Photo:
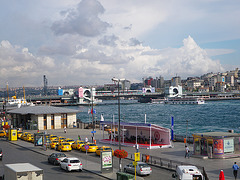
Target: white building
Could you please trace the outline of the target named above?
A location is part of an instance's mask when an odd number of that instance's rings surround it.
[[[15,109],[8,111],[8,113],[12,115],[12,120],[11,125],[13,125],[13,127],[21,127],[24,129],[33,129],[37,130],[37,129],[41,130],[54,129],[60,129],[65,127],[70,128],[74,127],[76,124],[76,114],[80,111],[67,108],[48,106],[26,106],[28,107],[23,107]]]

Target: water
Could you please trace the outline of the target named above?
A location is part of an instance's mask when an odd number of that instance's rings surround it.
[[[154,104],[146,104],[142,103],[130,104],[120,104],[121,120],[124,122],[138,122],[145,123],[145,113],[147,116],[147,123],[156,124],[163,127],[170,128],[170,120],[172,115],[174,118],[174,126],[175,134],[186,134],[187,121],[188,119],[188,135],[195,133],[207,132],[212,131],[224,131],[233,130],[238,133],[240,132],[240,100],[228,100],[223,101],[207,101],[206,104],[200,105],[176,105]],[[101,114],[103,114],[105,121],[112,121],[113,114],[115,116],[115,120],[118,121],[118,104],[114,105],[108,105],[94,106],[97,113],[93,115],[95,116],[97,121],[99,121],[101,117]],[[80,110],[81,112],[77,114],[77,118],[81,119],[84,122],[92,122],[92,118],[91,114],[87,114],[90,107],[84,107],[80,106],[78,107],[70,107],[72,108]]]

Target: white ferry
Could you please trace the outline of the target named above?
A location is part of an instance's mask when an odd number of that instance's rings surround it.
[[[186,97],[174,97],[172,98],[168,98],[163,102],[166,104],[197,104],[195,105],[200,104],[205,104],[205,100],[202,98]]]

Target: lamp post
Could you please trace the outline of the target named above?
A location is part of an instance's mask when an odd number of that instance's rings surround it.
[[[119,150],[121,150],[121,138],[120,134],[121,134],[120,117],[120,92],[119,83],[125,79],[122,79],[112,78],[112,81],[117,82],[118,92],[118,119],[119,117],[118,126],[118,136]],[[119,170],[121,173],[122,165],[122,160],[123,159],[119,158]]]
[[[186,120],[186,142],[185,146],[187,143],[187,137],[188,125],[188,120]]]

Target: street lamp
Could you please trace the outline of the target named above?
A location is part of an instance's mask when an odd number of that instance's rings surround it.
[[[121,133],[120,118],[120,96],[119,91],[120,93],[119,83],[125,80],[126,79],[118,79],[114,77],[113,79],[112,77],[112,81],[115,82],[117,82],[118,88],[118,119],[119,117],[118,126],[118,136],[119,150],[121,150],[121,141],[120,143],[121,139],[120,135]],[[122,167],[121,167],[122,165],[122,161],[120,157],[119,159],[119,171],[121,172]]]

